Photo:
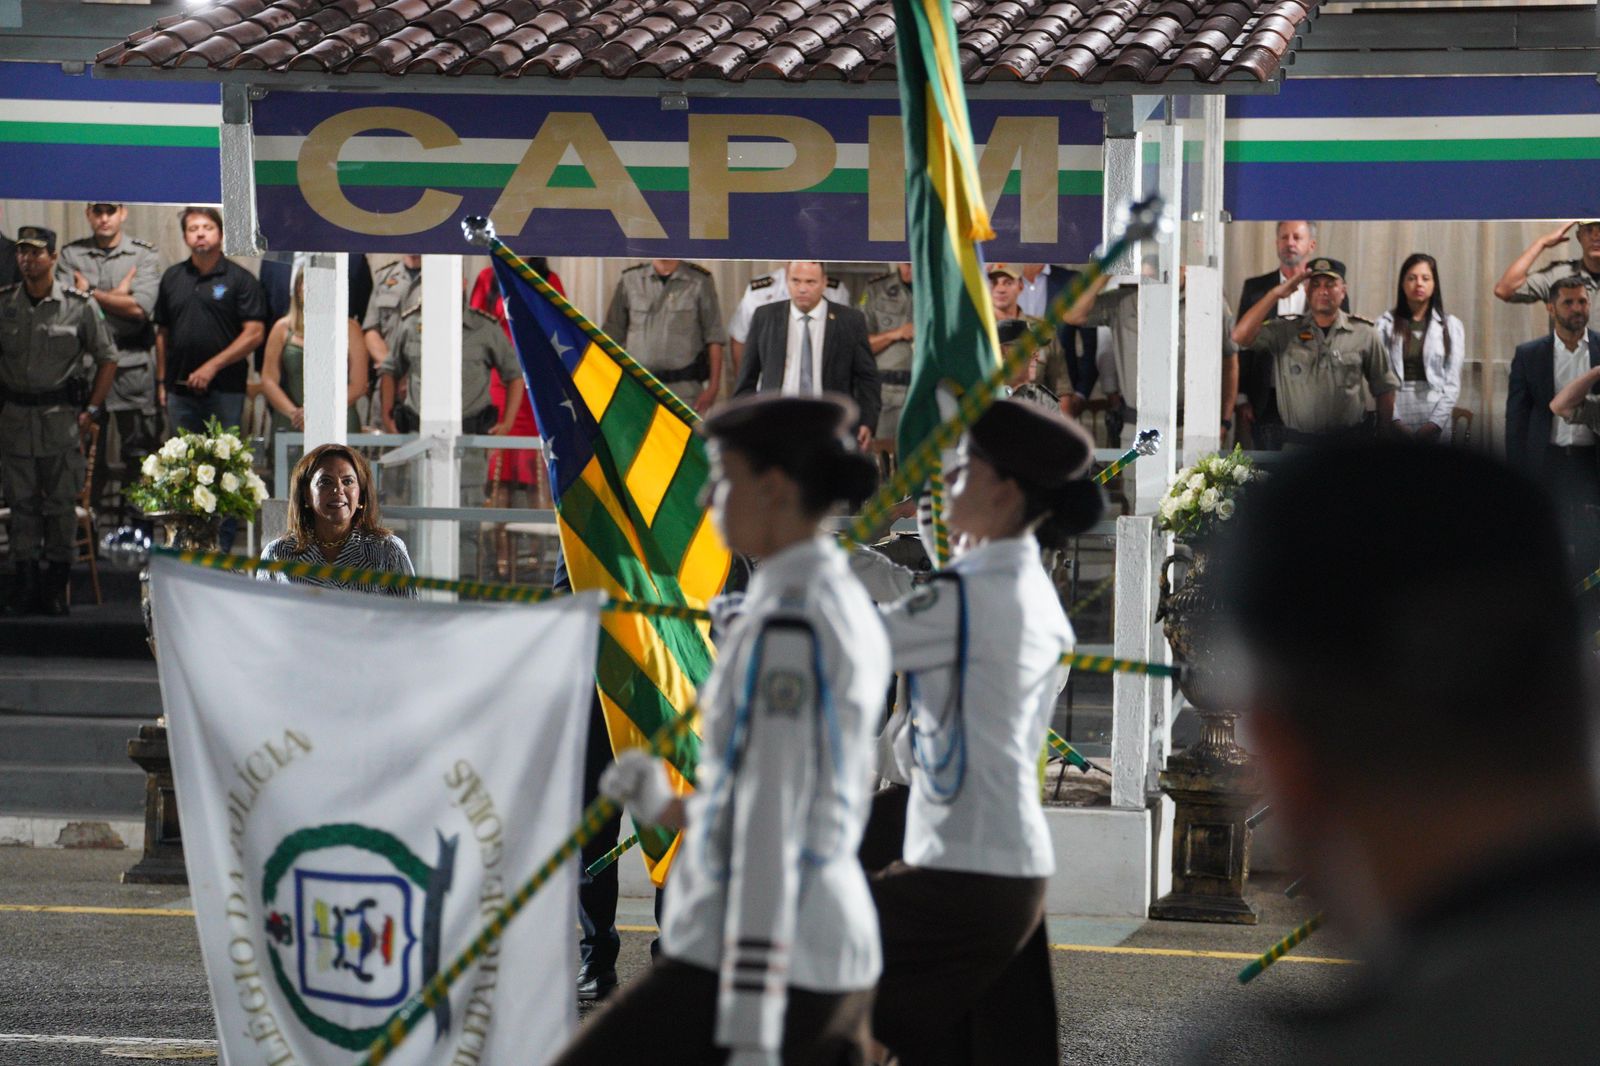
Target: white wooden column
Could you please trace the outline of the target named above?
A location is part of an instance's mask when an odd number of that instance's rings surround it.
[[[1103,213],[1102,238],[1108,238],[1112,232],[1119,212],[1143,197],[1142,127],[1161,99],[1153,96],[1108,97],[1098,105],[1105,111],[1105,136],[1103,152]],[[1106,273],[1116,276],[1137,275],[1141,247],[1136,243],[1106,267]]]
[[[328,443],[347,443],[348,335],[348,254],[312,254],[304,260],[305,332],[304,343],[304,426],[306,450]]]
[[[1187,269],[1184,330],[1186,358],[1183,462],[1187,463],[1221,447],[1221,339],[1224,320],[1223,267],[1223,163],[1225,128],[1225,99],[1217,94],[1200,98],[1200,124],[1202,131],[1202,156],[1199,171],[1200,183],[1193,254]]]
[[[463,308],[462,257],[426,254],[422,259],[422,324],[421,395],[418,399],[421,436],[434,442],[420,460],[420,504],[429,507],[457,507],[460,502],[460,467],[454,451],[461,432],[461,348]],[[455,579],[459,574],[459,548],[458,523],[446,521],[421,522],[418,573]]]
[[[222,86],[222,123],[219,129],[220,175],[223,199],[223,245],[225,254],[231,256],[256,256],[265,250],[259,235],[255,210],[255,185],[251,96],[262,92],[246,85],[230,83]]]
[[[1116,522],[1115,573],[1115,607],[1113,627],[1113,654],[1119,658],[1148,661],[1152,653],[1152,611],[1149,607],[1156,595],[1158,539],[1151,516],[1120,516]],[[1150,768],[1150,745],[1154,686],[1149,676],[1121,672],[1113,676],[1112,779],[1111,807],[1144,810],[1146,803],[1146,786]]]
[[[1176,395],[1177,387],[1176,346],[1178,335],[1178,254],[1181,226],[1175,225],[1152,241],[1158,258],[1156,278],[1141,277],[1138,301],[1138,351],[1136,379],[1130,400],[1136,410],[1139,429],[1160,429],[1164,445],[1156,455],[1145,458],[1131,466],[1134,513],[1153,515],[1174,474],[1177,445]],[[1182,146],[1181,127],[1170,120],[1159,127],[1156,138],[1160,154],[1157,190],[1175,217],[1181,213]]]

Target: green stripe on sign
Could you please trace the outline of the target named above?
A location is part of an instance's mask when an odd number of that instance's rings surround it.
[[[0,121],[0,143],[62,144],[153,147],[191,147],[217,149],[219,145],[219,132],[213,127],[157,125],[65,123]]]
[[[361,162],[344,160],[338,164],[340,184],[347,187],[445,188],[458,189],[481,188],[504,189],[516,168],[510,164]],[[687,192],[689,187],[688,168],[638,166],[626,168],[632,180],[643,192]],[[867,194],[869,173],[863,169],[838,169],[805,192]],[[1058,173],[1059,195],[1101,195],[1103,178],[1099,170],[1071,170]],[[255,164],[256,182],[262,186],[292,186],[298,183],[296,161],[262,159]],[[549,185],[553,188],[594,188],[594,181],[582,166],[563,165],[555,168]],[[1003,194],[1020,195],[1020,174],[1014,171],[1007,179]],[[772,168],[732,168],[738,173]]]
[[[1416,162],[1538,161],[1600,159],[1600,138],[1505,138],[1367,141],[1352,140],[1292,141],[1231,141],[1226,145],[1225,158],[1228,162],[1256,163]]]

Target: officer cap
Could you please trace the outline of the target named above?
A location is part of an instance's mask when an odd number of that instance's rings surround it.
[[[1321,275],[1336,277],[1342,281],[1346,280],[1346,265],[1341,261],[1324,257],[1318,257],[1310,261],[1308,271],[1308,277],[1315,277]]]
[[[44,249],[48,253],[54,254],[57,246],[57,235],[53,229],[32,225],[19,227],[16,243],[20,245],[27,245]]]
[[[108,209],[113,212],[121,208],[123,204],[118,202],[97,201],[88,203],[86,206],[92,212],[97,208],[103,208]]]
[[[986,272],[991,279],[996,275],[1003,275],[1019,281],[1022,276],[1020,268],[1013,264],[1002,262],[988,264]]]
[[[1053,489],[1083,476],[1092,458],[1093,444],[1085,430],[1059,413],[1038,404],[1004,398],[992,404],[968,430],[969,450],[981,456],[1010,478],[1045,489]]]
[[[856,450],[853,429],[859,419],[857,406],[844,396],[796,397],[766,394],[736,400],[726,405],[700,424],[700,433],[747,456],[758,469],[779,468],[800,485],[810,509],[819,511],[838,500],[854,505],[868,498],[876,486],[877,464]]]
[[[1581,228],[1593,225],[1600,225],[1600,219],[1591,218],[1589,219],[1581,219],[1577,220],[1577,228],[1581,229]]]

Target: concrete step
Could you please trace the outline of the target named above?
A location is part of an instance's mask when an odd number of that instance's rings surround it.
[[[49,656],[7,656],[0,659],[0,715],[37,715],[151,720],[161,714],[161,698],[154,660],[72,658]]]
[[[0,759],[6,764],[39,768],[82,766],[121,768],[134,765],[128,760],[127,742],[137,735],[139,722],[119,717],[83,717],[0,713]]]
[[[90,764],[37,766],[0,760],[0,817],[54,816],[71,818],[134,819],[142,817],[146,775],[129,761],[125,768]]]

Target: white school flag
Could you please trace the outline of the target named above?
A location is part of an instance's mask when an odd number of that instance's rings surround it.
[[[576,596],[539,606],[447,605],[254,581],[157,557],[150,567],[156,638],[187,866],[224,1063],[232,1066],[355,1064],[389,1017],[454,957],[572,829],[579,815],[582,752],[593,685],[600,596]],[[498,947],[455,983],[447,1008],[425,1019],[387,1062],[412,1066],[488,1066],[542,1063],[561,1047],[574,1027],[576,864],[568,863],[508,928]]]

